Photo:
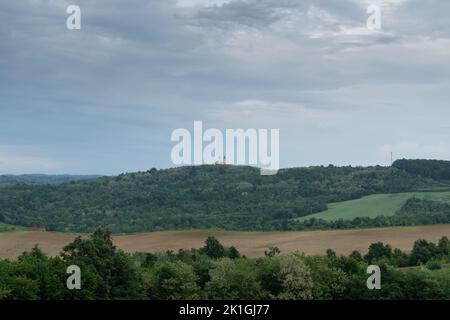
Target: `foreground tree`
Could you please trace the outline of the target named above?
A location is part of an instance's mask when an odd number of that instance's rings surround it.
[[[310,271],[301,258],[295,254],[291,254],[282,257],[280,263],[280,272],[279,274],[281,281],[282,290],[278,297],[279,299],[290,300],[301,300],[312,299],[312,293],[313,283]]]
[[[228,299],[232,300],[253,299],[267,298],[267,294],[262,289],[259,282],[257,280],[257,275],[253,262],[247,259],[239,259],[233,260],[226,258],[214,262],[212,269],[210,271],[210,276],[211,280],[205,285],[210,299]]]
[[[369,247],[368,253],[365,255],[364,259],[369,263],[373,263],[377,260],[383,258],[391,259],[392,255],[392,248],[389,244],[385,244],[381,242],[376,242],[378,243],[372,243]]]
[[[113,245],[110,232],[102,230],[98,230],[87,239],[77,238],[70,244],[63,248],[62,259],[68,264],[78,265],[82,271],[82,275],[84,279],[81,292],[85,289],[86,291],[92,290],[96,299],[112,299],[117,298],[126,299],[139,298],[143,297],[142,279],[132,261],[130,256],[117,248]],[[90,281],[86,281],[87,276]]]
[[[177,300],[184,299],[191,300],[200,299],[202,296],[200,288],[197,283],[198,279],[194,272],[193,267],[180,261],[165,261],[156,265],[155,268],[149,278],[149,284],[147,293],[150,298],[164,300]]]
[[[205,254],[214,259],[222,258],[226,256],[226,251],[223,245],[214,237],[208,237],[205,242],[205,246],[201,249],[205,252]]]

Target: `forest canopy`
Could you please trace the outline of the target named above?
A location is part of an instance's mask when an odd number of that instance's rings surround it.
[[[225,165],[186,167],[124,174],[114,177],[103,177],[86,180],[75,180],[65,183],[52,183],[38,184],[22,182],[2,187],[0,194],[0,223],[28,227],[39,227],[51,231],[92,232],[101,226],[115,233],[137,232],[191,228],[237,230],[290,230],[294,228],[305,228],[295,223],[295,219],[326,210],[328,203],[350,200],[373,194],[450,189],[448,182],[430,178],[435,174],[422,175],[410,169],[404,170],[403,162],[397,162],[394,167],[338,167],[334,166],[284,169],[274,176],[261,176],[257,168]]]

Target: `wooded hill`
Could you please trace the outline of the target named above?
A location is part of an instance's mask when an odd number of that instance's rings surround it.
[[[39,184],[19,183],[2,187],[0,194],[0,222],[27,227],[40,226],[52,231],[92,232],[101,226],[115,233],[150,231],[170,229],[207,228],[234,230],[289,230],[296,227],[293,219],[328,209],[327,203],[349,200],[372,194],[423,191],[450,190],[450,185],[437,174],[422,167],[434,168],[435,162],[421,162],[418,171],[414,165],[406,166],[403,160],[390,167],[337,167],[333,166],[284,169],[274,176],[261,176],[258,168],[222,165],[187,167],[123,174],[115,177],[104,177],[59,184]],[[443,178],[448,177],[440,165],[439,171]],[[439,162],[449,170],[449,162]]]

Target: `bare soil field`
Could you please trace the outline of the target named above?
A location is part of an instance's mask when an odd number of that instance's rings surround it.
[[[324,254],[329,247],[340,254],[348,254],[355,249],[365,253],[369,245],[374,242],[381,241],[406,251],[411,249],[414,241],[420,238],[436,242],[442,236],[450,237],[450,225],[437,225],[433,226],[403,227],[367,229],[295,232],[231,232],[198,230],[186,231],[170,231],[114,236],[113,240],[117,247],[128,252],[159,252],[167,250],[172,250],[196,248],[203,246],[204,240],[209,236],[213,236],[219,239],[225,246],[234,246],[242,253],[250,257],[255,257],[263,255],[265,250],[272,246],[278,246],[282,252],[300,251],[310,255],[315,254]],[[0,233],[0,258],[14,259],[24,251],[29,250],[33,245],[38,244],[44,252],[50,255],[57,255],[63,246],[72,241],[77,236],[72,234],[35,231],[22,231],[18,232]]]

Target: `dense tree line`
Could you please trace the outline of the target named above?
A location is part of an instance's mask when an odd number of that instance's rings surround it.
[[[208,238],[203,248],[176,252],[127,254],[115,248],[111,241],[109,232],[99,230],[86,239],[77,238],[73,243],[66,246],[58,257],[48,257],[37,247],[22,254],[16,261],[0,260],[0,299],[41,299],[45,300],[76,299],[284,299],[450,299],[450,269],[445,268],[450,259],[450,242],[445,236],[436,244],[422,240],[416,241],[411,253],[407,254],[382,243],[371,244],[366,255],[356,251],[347,256],[339,256],[330,249],[324,256],[306,256],[299,253],[281,254],[277,248],[270,248],[264,257],[250,259],[240,255],[236,248],[226,248],[214,238]],[[67,290],[66,285],[66,268],[70,265],[79,265],[81,272],[81,290]],[[381,290],[368,290],[366,286],[368,264],[380,265],[381,271]]]
[[[450,161],[438,160],[426,160],[422,159],[414,160],[400,159],[402,160],[396,160],[393,164],[393,166],[408,173],[420,175],[424,177],[428,177],[437,180],[450,180]]]
[[[442,183],[391,167],[317,167],[286,169],[273,176],[261,176],[257,168],[219,165],[214,166],[183,167],[172,169],[123,174],[116,177],[103,177],[91,180],[73,181],[69,183],[40,185],[18,184],[2,188],[0,194],[0,222],[27,227],[41,226],[51,231],[93,232],[97,227],[104,227],[116,233],[195,228],[217,228],[231,230],[288,230],[293,219],[326,210],[327,203],[348,200],[375,193],[394,193],[442,187]]]
[[[56,175],[34,174],[26,174],[22,175],[0,175],[0,187],[9,186],[19,184],[37,185],[46,184],[56,184],[67,183],[72,181],[85,180],[98,178],[101,176],[95,175]]]
[[[407,201],[397,213],[392,216],[385,216],[381,215],[374,218],[364,217],[358,217],[351,220],[345,220],[341,219],[334,221],[328,221],[321,219],[313,218],[303,221],[291,222],[290,227],[293,230],[314,230],[337,229],[367,228],[380,227],[406,226],[427,225],[450,224],[450,204],[434,201],[412,198]]]

